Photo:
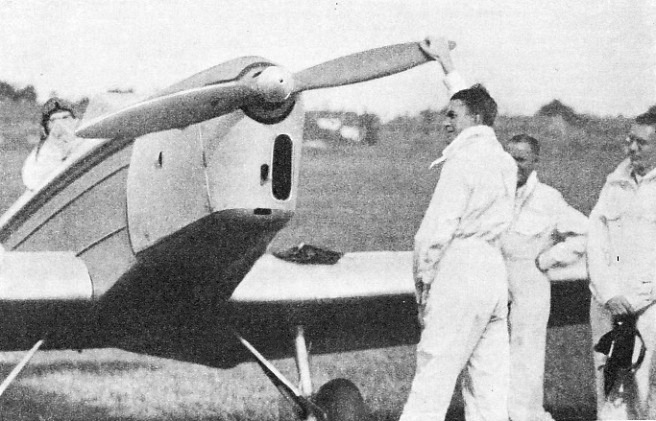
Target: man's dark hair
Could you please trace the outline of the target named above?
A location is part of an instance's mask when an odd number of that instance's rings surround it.
[[[647,112],[640,115],[636,117],[635,122],[636,123],[642,125],[646,125],[655,126],[656,128],[656,109],[651,109],[655,107],[651,107]]]
[[[528,144],[531,148],[532,152],[537,156],[539,156],[540,150],[540,145],[537,139],[533,137],[526,134],[518,134],[509,139],[507,143],[524,143]]]
[[[477,84],[469,88],[459,91],[451,97],[451,100],[460,100],[466,105],[470,114],[480,116],[484,125],[493,126],[497,113],[497,104],[483,85]]]
[[[48,124],[51,115],[57,112],[66,111],[70,112],[73,117],[77,118],[75,108],[73,104],[65,100],[55,97],[54,97],[47,100],[44,104],[42,108],[42,117],[41,122],[46,138],[49,133]]]

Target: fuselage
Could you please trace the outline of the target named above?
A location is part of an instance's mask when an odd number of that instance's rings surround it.
[[[150,134],[136,139],[117,139],[101,143],[69,166],[39,191],[26,194],[2,219],[0,241],[9,251],[72,251],[86,263],[92,285],[92,294],[89,299],[70,303],[40,303],[0,304],[4,316],[0,321],[0,341],[2,349],[24,349],[47,333],[51,348],[82,348],[92,346],[115,346],[164,355],[175,354],[175,344],[186,340],[199,341],[206,335],[216,335],[216,327],[226,324],[226,301],[274,236],[290,219],[295,208],[304,112],[298,97],[291,113],[279,123],[263,124],[248,117],[241,110],[185,128]]]

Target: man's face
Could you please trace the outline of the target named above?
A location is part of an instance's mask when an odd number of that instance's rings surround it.
[[[465,129],[479,124],[475,115],[471,115],[465,103],[460,100],[452,100],[449,104],[446,113],[446,118],[443,125],[447,133],[447,142],[449,143],[452,141]]]
[[[47,124],[48,125],[49,135],[60,139],[66,140],[72,136],[74,136],[74,131],[77,124],[77,121],[69,111],[58,111],[52,114],[51,114]]]
[[[643,176],[656,167],[656,127],[649,125],[633,124],[626,140],[626,151],[635,172],[639,175]]]
[[[536,168],[538,161],[538,156],[533,151],[529,143],[523,142],[511,142],[506,145],[506,150],[514,159],[518,167],[517,186],[518,187],[525,185],[530,175]]]

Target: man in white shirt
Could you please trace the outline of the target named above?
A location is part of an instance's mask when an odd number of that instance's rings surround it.
[[[59,98],[54,97],[47,100],[42,109],[42,123],[43,134],[40,142],[28,156],[22,168],[22,180],[28,190],[36,190],[52,177],[64,165],[66,161],[83,141],[75,136],[75,129],[79,121],[73,104]]]
[[[551,288],[547,272],[552,269],[578,266],[584,268],[584,263],[588,222],[586,217],[567,203],[558,191],[538,180],[536,170],[540,149],[538,141],[530,136],[523,134],[512,137],[506,144],[506,149],[515,160],[518,167],[517,189],[513,221],[508,231],[503,235],[501,244],[509,275],[510,310],[509,314],[511,379],[508,407],[511,421],[552,421],[550,414],[543,409],[545,351],[547,327],[550,312]],[[586,280],[587,274],[583,269],[578,277]]]
[[[656,282],[656,114],[652,111],[638,116],[632,125],[625,144],[627,157],[608,177],[590,217],[590,231],[587,251],[592,293],[593,297],[590,316],[593,339],[595,345],[602,335],[611,330],[613,318],[632,316],[637,317],[636,325],[645,343],[646,351],[643,362],[634,373],[635,386],[632,381],[622,384],[623,391],[615,389],[606,398],[603,386],[604,380],[602,371],[596,369],[606,362],[604,354],[593,352],[597,382],[597,403],[598,419],[656,419],[656,386],[654,354],[656,347]],[[641,346],[636,338],[636,347]]]
[[[420,317],[423,330],[417,349],[416,375],[400,421],[444,420],[459,373],[463,371],[465,380],[462,386],[466,418],[470,420],[507,420],[509,353],[507,322],[508,289],[506,268],[499,247],[499,238],[511,223],[516,185],[517,169],[513,159],[503,149],[496,138],[492,125],[496,116],[496,104],[483,87],[476,86],[456,92],[451,98],[444,127],[449,138],[449,144],[435,163],[443,166],[434,194],[415,238],[414,273]],[[427,55],[439,61],[447,74],[447,84],[453,71],[446,39],[429,38],[420,44]]]

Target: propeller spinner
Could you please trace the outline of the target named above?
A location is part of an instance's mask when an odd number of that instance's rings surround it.
[[[309,90],[353,84],[387,76],[407,70],[430,60],[416,42],[382,47],[338,58],[292,74],[282,67],[270,65],[255,67],[233,80],[222,82],[206,83],[202,86],[182,90],[155,97],[84,123],[76,132],[79,137],[90,138],[116,138],[137,137],[148,133],[176,128],[181,128],[229,113],[241,108],[249,115],[259,108],[292,107],[294,95]],[[451,43],[450,47],[454,48],[455,44]]]

